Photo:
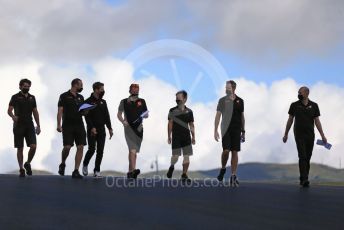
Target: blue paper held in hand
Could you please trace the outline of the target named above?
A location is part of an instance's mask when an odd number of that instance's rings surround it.
[[[87,104],[89,103],[85,103],[81,105],[79,109],[79,112],[83,110],[84,111],[90,110],[95,108],[97,105]]]
[[[328,143],[324,143],[323,140],[318,139],[316,143],[318,145],[324,146],[326,149],[330,150],[332,148],[332,144]]]

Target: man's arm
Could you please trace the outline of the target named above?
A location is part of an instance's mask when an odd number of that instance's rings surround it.
[[[17,122],[18,121],[18,117],[13,114],[14,107],[10,105],[8,108],[8,112],[7,110],[8,115],[12,118],[13,122]]]
[[[288,139],[288,134],[291,128],[294,121],[294,116],[290,115],[289,116],[286,127],[285,132],[283,139],[283,142],[286,143]]]
[[[172,135],[173,121],[174,120],[170,119],[168,121],[168,144],[171,144],[172,142]]]
[[[327,143],[327,140],[323,131],[321,122],[320,121],[319,117],[317,117],[313,120],[315,120],[315,124],[319,132],[324,143]]]
[[[118,119],[125,127],[129,125],[127,121],[123,118],[123,111],[121,111],[119,110],[117,114],[117,117]]]
[[[105,104],[106,108],[105,106],[106,110],[106,115],[105,113],[106,119],[105,117],[106,121],[105,119],[106,127],[110,130],[112,130],[112,127],[110,115],[107,104]]]
[[[61,106],[58,107],[57,120],[57,130],[58,132],[62,132],[62,128],[61,123],[63,112],[63,107]]]
[[[106,117],[105,119],[106,119],[105,123],[106,121],[106,127],[107,127],[109,132],[110,138],[111,139],[113,135],[113,131],[110,117],[110,114],[106,103],[105,102],[106,114],[105,113]]]
[[[242,117],[241,122],[242,120],[241,131],[241,136],[244,141],[245,139],[245,131],[246,133],[245,128],[245,116],[243,111],[242,113]]]
[[[34,107],[33,112],[34,119],[35,121],[37,126],[36,130],[36,134],[39,135],[41,131],[40,128],[40,124],[39,113],[36,107],[35,109]]]
[[[192,137],[192,144],[195,145],[195,129],[194,122],[190,122],[189,125]]]
[[[218,111],[216,113],[214,125],[215,126],[214,133],[214,137],[216,141],[220,141],[219,140],[220,136],[219,138],[218,128],[220,121],[221,117],[221,113],[222,112]]]

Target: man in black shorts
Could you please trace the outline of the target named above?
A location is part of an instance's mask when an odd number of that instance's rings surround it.
[[[137,154],[140,150],[143,137],[143,126],[142,122],[144,118],[148,118],[148,111],[145,100],[139,97],[139,84],[131,84],[129,90],[130,96],[122,100],[119,105],[117,117],[124,126],[125,138],[128,146],[129,152],[129,171],[126,177],[136,179],[140,173],[140,169],[136,169],[136,164]]]
[[[298,96],[299,100],[291,104],[289,111],[289,116],[286,127],[285,134],[283,138],[283,142],[286,143],[288,139],[288,134],[293,123],[295,117],[294,131],[295,139],[297,147],[299,160],[300,182],[301,187],[309,187],[310,183],[309,180],[310,162],[313,150],[315,137],[314,128],[314,123],[317,128],[319,132],[324,143],[327,143],[327,140],[324,134],[320,120],[320,111],[318,105],[314,102],[309,99],[309,88],[304,86],[299,89]]]
[[[226,82],[226,96],[220,99],[218,103],[216,116],[215,119],[215,126],[214,137],[216,141],[219,141],[219,137],[218,128],[221,116],[222,115],[221,127],[223,152],[222,155],[222,167],[218,176],[218,181],[223,181],[224,176],[226,172],[226,167],[229,156],[229,152],[232,151],[231,168],[231,172],[230,185],[235,187],[239,187],[239,183],[237,179],[238,153],[241,149],[241,141],[245,139],[245,128],[244,105],[244,101],[239,97],[235,94],[236,87],[236,83],[231,80]]]
[[[96,105],[96,107],[88,112],[88,113],[85,117],[87,125],[87,130],[88,150],[85,156],[83,163],[83,175],[86,176],[88,175],[88,165],[97,148],[97,152],[96,156],[94,172],[94,177],[100,178],[100,167],[102,160],[106,137],[105,126],[107,127],[110,135],[110,139],[112,138],[113,134],[110,117],[106,101],[103,98],[105,93],[104,88],[104,84],[100,82],[93,83],[93,92],[89,98],[84,102],[92,105]]]
[[[181,178],[183,182],[191,182],[187,175],[188,170],[190,163],[189,157],[193,155],[192,145],[195,145],[195,134],[194,119],[192,110],[186,107],[185,104],[188,96],[186,91],[183,90],[176,93],[176,100],[177,106],[170,109],[168,116],[168,144],[172,144],[172,150],[171,165],[167,173],[167,178],[172,178],[174,167],[183,151],[183,172]],[[191,131],[192,139],[190,133]]]
[[[68,156],[71,148],[75,143],[77,147],[76,155],[75,160],[75,166],[74,170],[72,174],[72,178],[77,179],[83,179],[79,172],[80,165],[83,155],[83,149],[86,144],[86,133],[82,117],[82,113],[78,111],[80,107],[84,102],[83,96],[79,94],[83,89],[83,84],[80,79],[76,78],[71,83],[71,89],[68,91],[60,95],[58,104],[57,125],[57,131],[62,132],[63,140],[62,161],[63,162],[59,165],[59,169],[58,173],[64,177],[66,164],[65,163]],[[61,127],[61,119],[63,122]]]
[[[9,104],[8,111],[8,115],[12,118],[13,122],[14,144],[15,148],[17,148],[17,158],[20,170],[19,171],[19,177],[25,177],[25,169],[27,175],[32,176],[31,161],[33,160],[36,150],[36,134],[39,135],[40,133],[40,127],[39,114],[37,108],[35,96],[28,94],[31,86],[31,81],[27,79],[22,79],[19,84],[20,92],[12,96]],[[23,166],[23,158],[24,138],[25,138],[27,146],[30,147],[28,154],[28,158],[27,162]],[[32,118],[33,114],[37,126],[35,130],[34,124]]]

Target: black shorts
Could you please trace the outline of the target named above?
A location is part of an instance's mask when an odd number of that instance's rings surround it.
[[[86,139],[86,133],[85,128],[83,124],[79,125],[66,125],[62,127],[63,145],[65,146],[69,146],[67,145],[73,146],[75,141],[76,146],[84,145],[85,146],[87,144]]]
[[[172,155],[174,155],[181,156],[182,153],[182,151],[184,156],[189,156],[193,155],[193,151],[191,139],[190,137],[186,138],[172,138]]]
[[[34,123],[23,124],[19,124],[17,123],[13,125],[14,143],[14,147],[16,148],[20,148],[24,147],[24,137],[28,148],[31,144],[32,145],[37,143],[36,138],[35,128],[33,124]]]
[[[129,151],[134,150],[136,150],[136,152],[140,152],[140,150],[143,138],[143,130],[141,131],[137,131],[137,128],[134,128],[129,126],[124,128],[125,138]]]
[[[224,136],[222,138],[222,144],[223,150],[236,151],[241,151],[241,129],[228,129]]]

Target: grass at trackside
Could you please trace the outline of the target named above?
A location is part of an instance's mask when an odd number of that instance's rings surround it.
[[[284,164],[262,163],[247,163],[243,164],[240,164],[238,174],[240,181],[250,183],[283,184],[297,184],[299,175],[298,166],[297,164]],[[332,168],[328,166],[317,164],[311,164],[310,180],[312,185],[317,186],[344,186],[344,170],[340,169]],[[193,179],[197,179],[201,180],[208,179],[216,179],[219,169],[212,169],[214,170],[196,171],[189,171],[188,176]],[[141,174],[140,178],[166,178],[167,169],[156,172],[149,172]],[[127,173],[109,170],[108,170],[101,172],[103,176],[125,177]],[[55,175],[57,174],[42,170],[33,170],[33,175]],[[175,179],[179,179],[182,173],[178,166],[174,172],[173,177]],[[230,169],[227,169],[225,180],[228,180],[230,173]],[[14,170],[8,174],[18,174],[18,170]]]

